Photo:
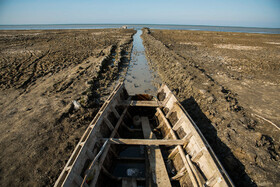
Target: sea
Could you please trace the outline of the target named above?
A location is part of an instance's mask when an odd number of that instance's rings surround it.
[[[138,30],[142,29],[143,27],[147,27],[151,29],[157,29],[178,30],[187,30],[210,31],[214,31],[231,32],[254,33],[276,34],[280,34],[280,28],[270,28],[248,27],[244,27],[222,26],[216,26],[194,25],[180,25],[150,24],[33,24],[31,25],[0,25],[0,30],[43,30],[66,29],[97,29],[116,28],[120,28],[124,25],[128,28],[132,28]]]

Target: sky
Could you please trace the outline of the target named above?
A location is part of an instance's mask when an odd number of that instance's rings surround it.
[[[29,24],[98,24],[102,23],[139,24],[169,24],[192,25],[205,25],[228,26],[261,27],[280,28],[280,0],[98,0],[100,1],[92,0],[0,0],[0,25]]]

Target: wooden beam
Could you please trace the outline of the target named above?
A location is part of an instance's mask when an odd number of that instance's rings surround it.
[[[103,119],[106,124],[111,131],[115,130],[114,129],[114,126],[112,124],[108,119],[106,116],[104,119]]]
[[[176,175],[171,178],[173,180],[178,180],[180,178],[185,175],[186,168],[184,166],[182,169],[178,171]]]
[[[169,159],[173,159],[179,151],[178,148],[178,146],[176,146],[169,155],[168,158]]]
[[[117,118],[120,118],[120,116],[116,109],[114,108],[116,107],[111,107],[111,109],[114,114]]]
[[[101,168],[109,150],[111,144],[107,145],[109,146],[105,146],[105,150],[104,148],[103,153],[100,158],[98,163],[94,164],[96,165],[92,164],[91,165],[89,169],[89,173],[85,176],[82,185],[81,183],[81,187],[85,185],[86,184],[85,182],[88,178],[92,178],[91,186],[95,186],[100,173]],[[117,131],[119,127],[122,122],[125,115],[127,111],[128,107],[126,107],[119,119],[113,131],[110,136],[110,138],[114,138],[117,133]]]
[[[171,187],[171,182],[170,182],[168,174],[166,168],[159,146],[147,146],[147,149],[150,167],[152,176],[151,177],[154,184],[159,187]],[[156,137],[152,131],[150,126],[149,123],[149,119],[146,117],[141,117],[142,128],[143,130],[143,134],[146,139],[152,139],[153,142],[158,141],[167,141],[165,140],[157,140]]]
[[[185,141],[183,140],[166,140],[148,139],[131,139],[113,138],[101,138],[98,140],[104,141],[102,142],[109,140],[109,143],[114,144],[119,144],[136,145],[165,145],[169,146],[176,145],[184,145]]]
[[[124,88],[124,84],[122,82],[117,85],[117,86],[103,105],[98,112],[88,127],[80,140],[71,156],[66,164],[66,165],[61,173],[54,186],[58,187],[59,186],[71,186],[74,182],[78,185],[80,185],[81,180],[76,180],[75,177],[77,175],[79,176],[83,168],[85,159],[93,157],[91,156],[93,155],[89,153],[88,150],[91,152],[96,142],[96,134],[99,133],[95,130],[99,128],[104,117],[107,113],[109,109],[108,105],[114,105],[116,102],[116,98],[119,97]],[[91,139],[90,142],[86,140]],[[85,187],[88,184],[84,184]]]
[[[131,106],[135,106],[150,107],[158,107],[162,106],[160,102],[158,101],[139,101],[135,100],[127,101],[129,100],[125,100],[121,102],[120,105]]]
[[[172,135],[173,139],[178,139],[173,130],[167,119],[163,113],[160,108],[157,108],[157,112],[159,116],[160,114],[161,118],[162,116],[163,122],[167,127],[170,131],[171,135]]]
[[[182,146],[179,145],[178,147],[179,153],[184,164],[185,168],[186,168],[190,178],[194,187],[198,187],[199,185],[197,180],[199,179],[196,179],[192,170],[190,166],[190,162],[189,164],[186,158],[186,155],[183,150]],[[173,139],[178,140],[178,139],[173,130],[170,124],[167,119],[163,113],[160,108],[157,108],[158,115],[160,115],[163,119],[165,124],[168,128],[168,129],[172,130],[170,132],[172,136]]]
[[[200,177],[193,164],[188,154],[186,156],[188,163],[189,163],[192,170],[200,186],[202,186],[203,183],[200,179]]]

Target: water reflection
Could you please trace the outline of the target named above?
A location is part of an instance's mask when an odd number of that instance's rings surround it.
[[[126,76],[125,82],[126,90],[127,88],[129,94],[146,93],[153,95],[155,95],[158,88],[156,87],[160,84],[160,80],[157,74],[150,68],[147,60],[145,54],[145,49],[143,45],[141,37],[142,31],[138,30],[136,34],[134,35],[133,40],[133,48],[131,56],[131,59]]]

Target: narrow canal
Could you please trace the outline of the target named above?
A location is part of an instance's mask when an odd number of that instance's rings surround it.
[[[155,95],[158,88],[157,89],[158,86],[161,82],[159,77],[156,72],[151,69],[145,55],[145,49],[142,42],[141,36],[142,32],[141,30],[137,30],[137,32],[133,37],[133,46],[130,63],[128,69],[125,79],[125,86],[129,94],[131,95],[139,93],[145,93],[153,95]]]

